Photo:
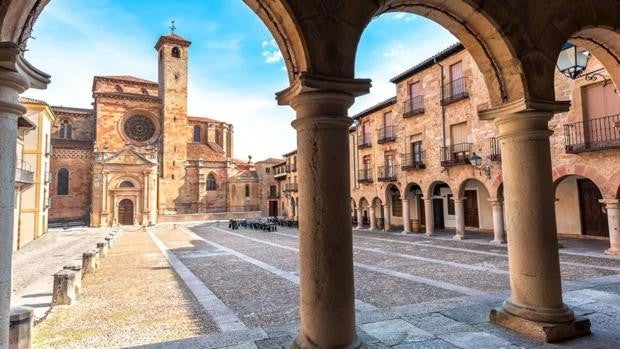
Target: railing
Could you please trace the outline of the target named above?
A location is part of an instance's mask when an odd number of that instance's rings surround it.
[[[381,166],[377,168],[378,172],[378,181],[386,182],[387,181],[396,181],[396,166],[392,165],[388,166]]]
[[[568,153],[577,153],[614,148],[620,147],[620,127],[616,125],[620,122],[620,114],[579,122],[564,125],[565,145],[565,151]]]
[[[30,183],[30,184],[34,183],[34,173],[31,169],[31,167],[29,163],[23,161],[16,163],[15,177],[15,181],[19,183]]]
[[[358,140],[358,148],[366,148],[371,147],[371,133],[367,132],[369,133],[361,134],[359,135]]]
[[[296,172],[297,170],[296,163],[292,163],[290,166],[290,171],[292,172]]]
[[[358,182],[361,183],[371,183],[373,182],[372,169],[368,168],[366,169],[360,169],[358,172]]]
[[[282,175],[286,175],[287,171],[286,170],[286,166],[282,165],[279,165],[274,167],[274,177],[276,177]]]
[[[394,127],[392,126],[387,126],[385,127],[377,130],[378,139],[377,143],[381,144],[394,141],[396,138],[394,131]]]
[[[423,150],[418,152],[401,154],[401,169],[404,170],[425,169],[424,157],[425,153]]]
[[[469,97],[467,86],[467,80],[466,76],[461,78],[457,79],[443,85],[443,96],[441,101],[442,105],[446,105]]]
[[[291,165],[287,164],[285,167],[286,169],[286,173],[290,173],[291,171]]]
[[[470,143],[460,143],[440,148],[441,154],[441,167],[447,167],[454,166],[464,164],[469,164],[469,157],[471,152],[472,144]]]
[[[501,161],[501,153],[499,141],[494,137],[489,139],[490,156],[490,160],[493,161]]]
[[[423,114],[425,111],[423,101],[423,95],[419,95],[414,97],[404,102],[403,109],[403,117],[405,118],[410,117],[416,115]]]
[[[298,190],[298,183],[286,183],[285,186],[284,191],[287,192],[297,192]]]

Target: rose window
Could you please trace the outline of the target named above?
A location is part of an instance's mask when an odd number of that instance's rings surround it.
[[[128,118],[125,122],[123,128],[125,134],[132,140],[139,142],[144,142],[150,139],[154,136],[155,132],[155,126],[151,119],[145,116],[141,115],[135,115]]]

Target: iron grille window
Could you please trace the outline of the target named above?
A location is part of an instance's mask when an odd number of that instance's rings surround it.
[[[66,168],[62,168],[58,170],[57,177],[57,195],[68,195],[69,193],[69,172]]]

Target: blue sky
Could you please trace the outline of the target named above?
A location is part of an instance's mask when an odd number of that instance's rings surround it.
[[[245,160],[250,153],[254,159],[280,156],[296,147],[295,132],[290,123],[295,117],[292,109],[275,105],[274,93],[287,87],[288,81],[281,55],[270,33],[254,13],[240,0],[186,0],[182,1],[162,0],[102,0],[92,1],[70,0],[53,0],[45,9],[36,24],[26,57],[38,68],[52,75],[52,84],[44,91],[27,90],[26,96],[43,99],[53,105],[89,107],[92,102],[91,86],[93,75],[132,75],[157,81],[157,57],[153,47],[159,36],[168,33],[171,20],[175,20],[178,34],[193,42],[190,49],[189,110],[190,115],[207,116],[235,124],[235,157]],[[352,114],[395,94],[395,88],[388,80],[402,71],[455,42],[455,38],[440,26],[422,17],[400,13],[383,15],[373,21],[365,32],[359,46],[356,68],[356,77],[373,79],[373,87],[369,95],[359,98],[351,110]]]

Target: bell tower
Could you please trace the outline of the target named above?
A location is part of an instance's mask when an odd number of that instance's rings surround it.
[[[161,101],[162,140],[161,147],[159,195],[159,214],[171,214],[176,213],[177,209],[176,203],[180,202],[179,189],[185,185],[185,163],[187,155],[187,137],[189,130],[187,119],[188,58],[188,50],[191,42],[174,33],[174,22],[172,26],[172,33],[160,37],[155,46],[158,53],[158,72],[159,94]]]

